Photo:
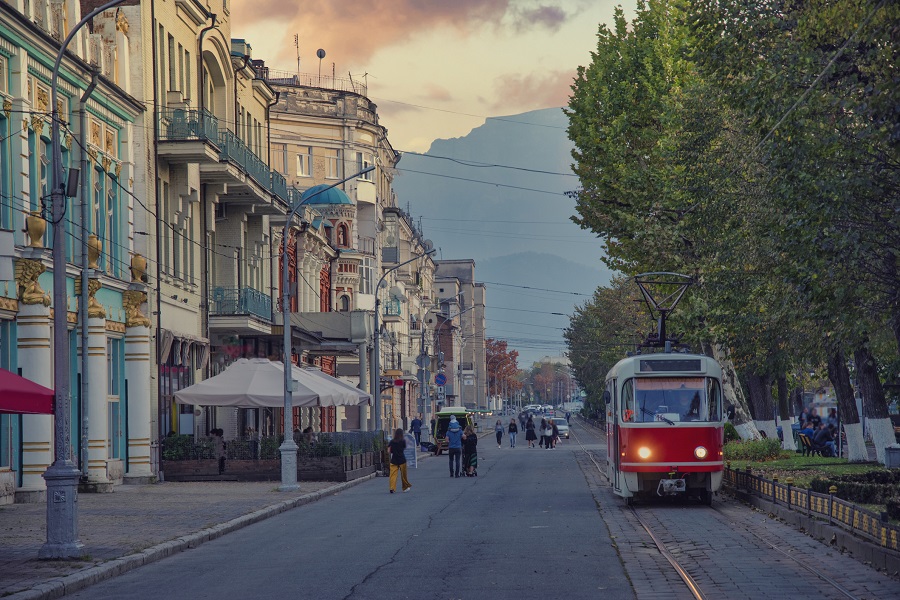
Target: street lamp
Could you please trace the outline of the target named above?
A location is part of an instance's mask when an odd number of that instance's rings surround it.
[[[60,45],[51,76],[51,221],[54,226],[52,255],[53,273],[53,330],[54,432],[54,461],[43,474],[47,487],[47,512],[46,541],[39,551],[39,559],[64,559],[79,556],[83,545],[78,539],[78,528],[76,504],[77,483],[81,473],[69,457],[70,435],[70,407],[69,346],[67,322],[66,262],[65,249],[65,227],[63,222],[66,214],[61,144],[61,123],[58,108],[58,75],[67,47],[78,31],[97,15],[126,1],[113,0],[93,10],[73,27]]]
[[[378,281],[375,290],[374,326],[373,333],[373,363],[371,392],[375,397],[374,402],[373,431],[380,431],[382,426],[380,376],[380,350],[379,317],[380,300],[379,291],[384,280],[390,273],[407,264],[436,252],[431,242],[426,240],[425,245],[426,251],[396,265],[385,272]]]
[[[284,396],[284,411],[283,420],[284,440],[279,449],[281,455],[282,481],[278,491],[293,491],[299,488],[297,481],[297,453],[298,447],[293,439],[292,418],[292,393],[293,389],[292,380],[290,305],[289,275],[288,260],[288,235],[292,220],[308,200],[347,181],[374,170],[376,166],[371,166],[319,190],[311,194],[305,200],[296,202],[286,220],[282,235],[282,300],[283,334]]]

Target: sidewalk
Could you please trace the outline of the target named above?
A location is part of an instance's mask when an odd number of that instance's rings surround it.
[[[84,546],[82,559],[74,561],[42,561],[37,559],[38,552],[46,539],[46,503],[0,505],[0,598],[54,598],[184,550],[287,510],[319,499],[371,478],[371,476],[349,482],[300,482],[300,490],[293,492],[277,492],[278,482],[200,482],[118,486],[111,494],[79,494],[79,537]]]

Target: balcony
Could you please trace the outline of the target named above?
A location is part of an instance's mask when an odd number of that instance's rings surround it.
[[[191,110],[180,108],[160,109],[158,114],[159,124],[159,155],[172,163],[205,162],[219,162],[218,135],[218,119],[205,110]]]
[[[383,317],[385,322],[400,322],[402,311],[401,301],[394,299],[390,299],[383,304]]]
[[[220,161],[230,161],[236,164],[260,186],[267,190],[271,190],[272,184],[271,172],[265,162],[254,153],[238,136],[230,131],[220,131],[218,139],[221,150]]]
[[[227,331],[239,334],[246,334],[263,332],[268,334],[271,330],[272,308],[271,297],[255,289],[246,287],[238,288],[216,287],[211,291],[210,312],[210,328],[222,332]]]
[[[359,253],[375,257],[376,242],[375,238],[369,237],[359,236],[357,240],[357,249]]]

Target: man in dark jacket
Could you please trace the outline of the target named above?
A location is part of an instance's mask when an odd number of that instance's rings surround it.
[[[448,442],[448,449],[450,476],[460,478],[461,464],[462,438],[462,430],[455,416],[451,416],[451,419],[447,429],[446,438]]]
[[[827,452],[822,453],[831,456],[836,456],[836,451],[833,433],[831,427],[824,423],[821,423],[818,430],[814,435],[812,440],[814,447],[827,448]]]
[[[417,448],[421,443],[421,430],[423,422],[420,415],[412,420],[411,425],[410,431],[414,434],[416,442]]]

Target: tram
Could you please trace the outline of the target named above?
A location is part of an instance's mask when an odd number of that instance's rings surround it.
[[[695,496],[705,505],[711,504],[713,493],[721,488],[724,469],[723,452],[724,430],[721,366],[713,359],[699,354],[669,353],[636,354],[620,361],[607,374],[604,395],[607,411],[608,476],[615,493],[631,505],[635,497],[672,496]]]

